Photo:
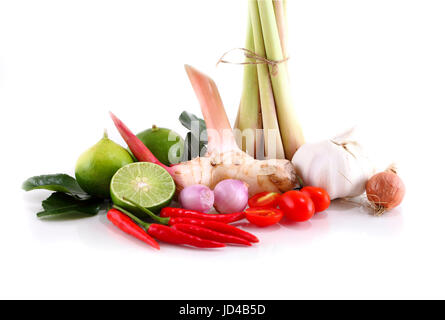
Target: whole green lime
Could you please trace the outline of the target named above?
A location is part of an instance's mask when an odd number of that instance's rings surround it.
[[[169,166],[181,162],[182,157],[184,150],[184,140],[180,135],[173,131],[169,129],[163,128],[159,128],[155,125],[151,128],[136,135],[147,147],[159,161],[165,165]]]
[[[110,198],[110,186],[111,180],[115,173],[121,168],[126,165],[134,162],[131,156],[126,149],[117,144],[108,138],[106,131],[103,138],[95,145],[80,156],[77,162],[75,172],[76,179],[83,190],[90,194],[90,195],[102,198]]]

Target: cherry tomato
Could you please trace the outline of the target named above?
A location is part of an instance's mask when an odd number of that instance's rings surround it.
[[[250,208],[276,208],[280,194],[271,192],[263,192],[256,195],[249,199],[248,203]]]
[[[276,224],[281,221],[283,217],[283,213],[281,210],[273,208],[250,208],[246,210],[246,219],[251,223],[257,226],[261,227],[265,227],[270,226]]]
[[[315,208],[314,203],[308,195],[302,192],[298,191],[291,191],[286,193],[281,196],[278,202],[279,207],[283,212],[286,217],[291,220],[297,222],[302,222],[307,221],[311,219],[315,213]]]
[[[311,198],[314,203],[315,207],[315,212],[317,213],[322,212],[329,208],[331,201],[330,197],[326,190],[322,189],[323,188],[311,187],[305,187],[300,191],[306,194]]]

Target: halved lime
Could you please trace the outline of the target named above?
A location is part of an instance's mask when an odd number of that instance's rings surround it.
[[[171,201],[175,193],[175,184],[170,174],[163,168],[155,164],[144,162],[141,162],[128,165],[118,170],[112,179],[110,188],[111,198],[114,204],[128,210],[133,212],[140,217],[147,217],[147,215],[136,208],[130,203],[124,200],[124,198],[133,201],[146,208],[155,212],[168,205]]]

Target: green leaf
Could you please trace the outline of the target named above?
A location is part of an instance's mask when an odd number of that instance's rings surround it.
[[[30,191],[40,189],[42,189],[70,194],[74,196],[81,196],[83,197],[89,195],[84,191],[83,191],[77,182],[74,178],[68,175],[64,174],[55,174],[53,175],[44,175],[32,177],[27,180],[23,183],[22,188],[26,191]]]
[[[179,119],[183,126],[192,131],[187,134],[185,141],[183,161],[187,161],[200,156],[200,152],[201,154],[206,152],[206,146],[208,142],[207,130],[206,125],[204,120],[199,118],[195,115],[191,113],[185,111],[180,115]],[[192,150],[192,146],[194,147],[198,145],[200,150]]]
[[[54,193],[47,199],[42,202],[42,206],[44,211],[37,213],[37,217],[41,218],[45,218],[58,216],[65,215],[82,215],[93,216],[97,214],[100,210],[104,202],[103,199],[92,198],[83,200],[61,192]]]

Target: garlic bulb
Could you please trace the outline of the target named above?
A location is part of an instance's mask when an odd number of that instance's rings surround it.
[[[303,179],[305,184],[325,189],[329,194],[332,200],[342,198],[359,196],[365,192],[365,187],[367,182],[375,172],[375,168],[366,156],[361,146],[357,142],[350,140],[353,130],[352,130],[334,139],[311,144],[306,144],[299,148],[292,161],[298,172]]]

